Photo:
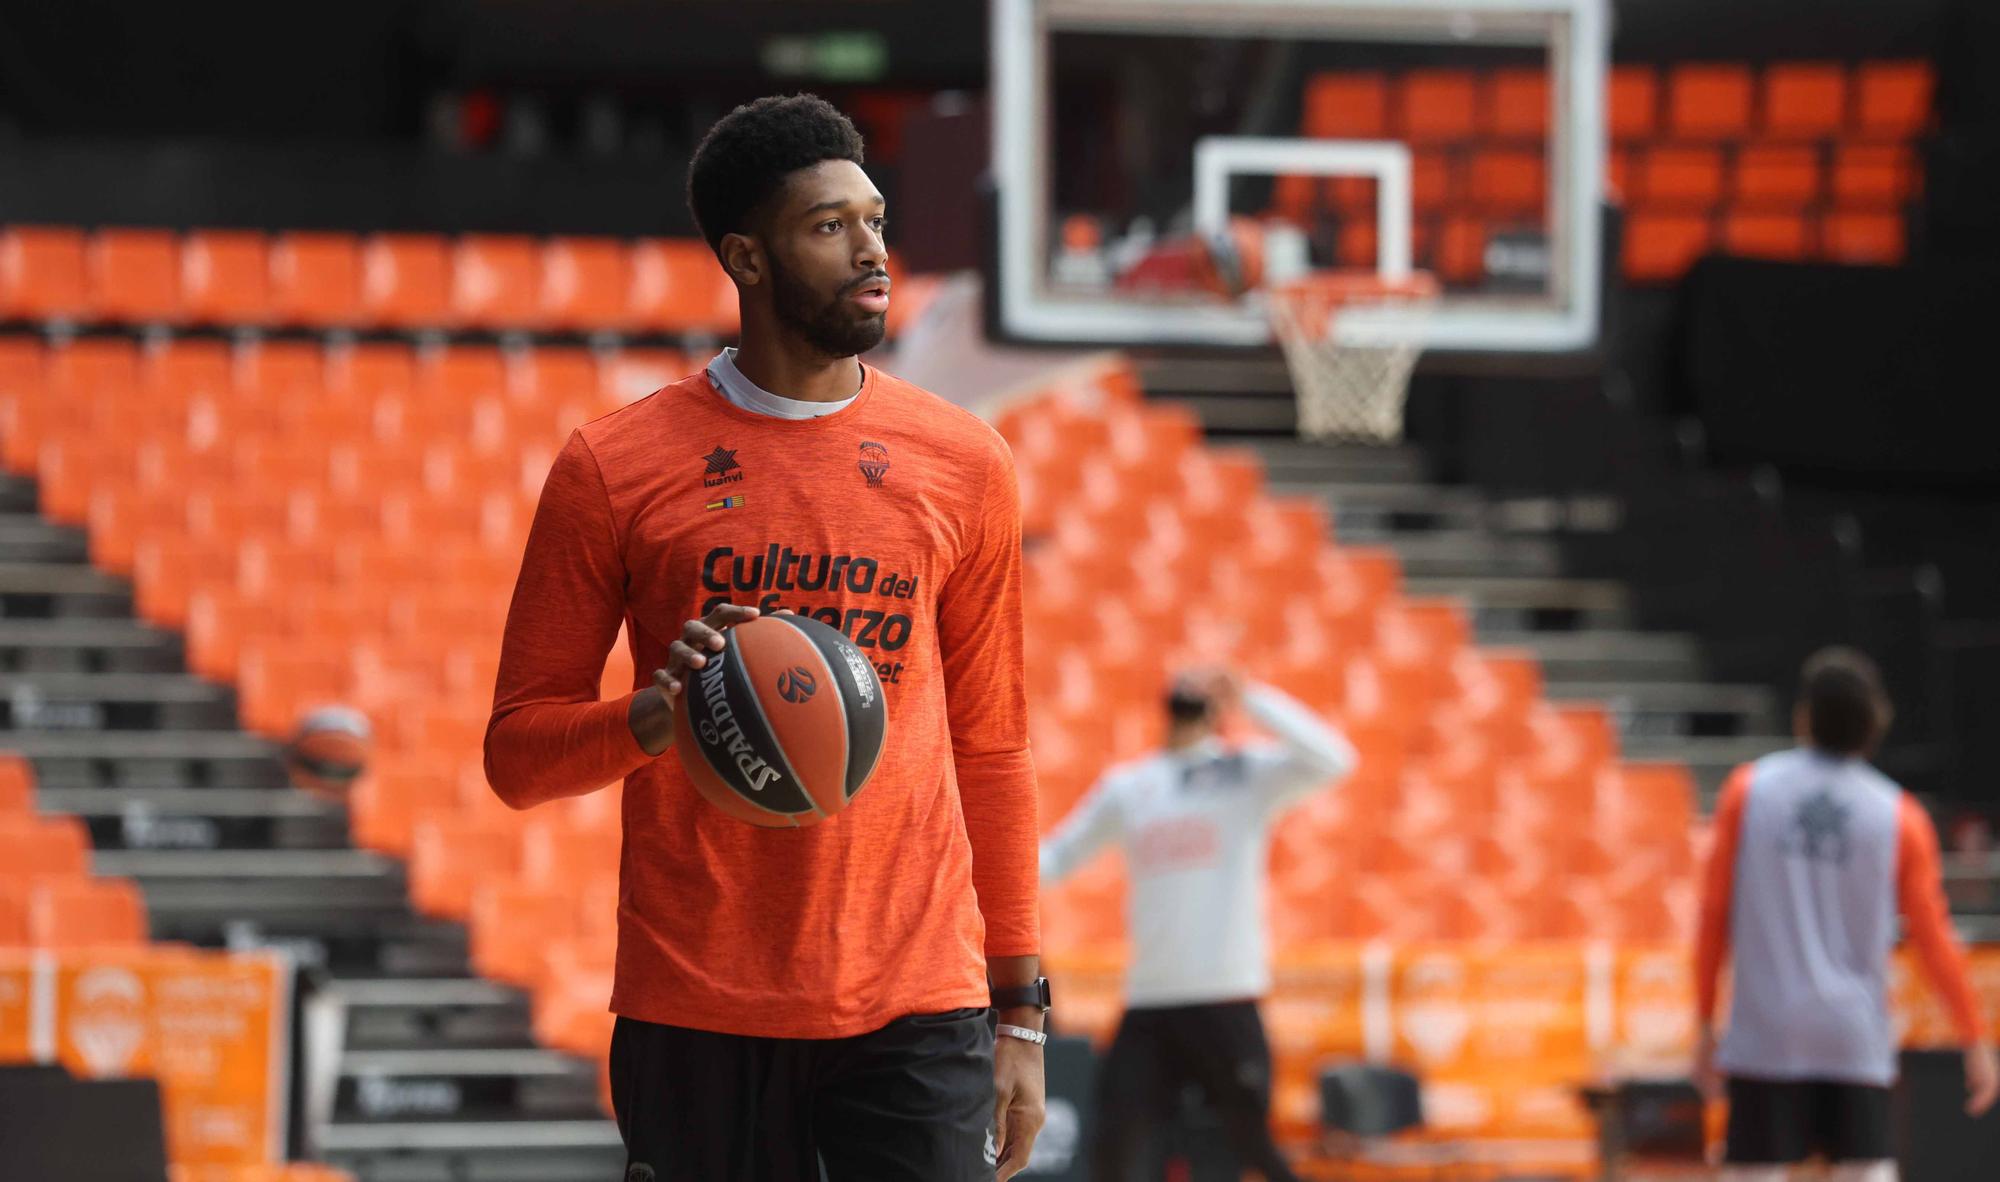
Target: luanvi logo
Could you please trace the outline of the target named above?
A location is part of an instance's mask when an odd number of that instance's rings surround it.
[[[784,700],[791,703],[801,703],[810,699],[817,690],[816,680],[810,671],[802,667],[796,666],[781,673],[777,681],[777,687]]]
[[[727,449],[718,445],[704,456],[705,466],[703,477],[703,487],[714,487],[742,480],[744,475],[740,465],[735,461],[736,449]]]

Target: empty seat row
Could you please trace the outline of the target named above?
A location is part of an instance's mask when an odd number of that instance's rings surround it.
[[[735,330],[735,291],[703,241],[689,239],[536,238],[504,235],[353,234],[200,230],[182,234],[160,229],[11,226],[0,232],[0,319],[320,328],[538,330],[718,334]]]
[[[1611,70],[1606,93],[1608,129],[1615,140],[1772,138],[1910,138],[1930,124],[1934,71],[1922,61],[1874,61],[1850,65],[1837,62],[1781,62],[1759,67],[1744,63],[1685,63],[1661,69],[1639,64],[1618,65]],[[1397,138],[1420,144],[1476,140],[1517,141],[1542,139],[1547,133],[1551,103],[1546,72],[1535,68],[1470,69],[1428,68],[1397,72],[1324,72],[1309,79],[1304,96],[1303,134],[1321,138]]]
[[[1743,211],[1717,216],[1705,213],[1634,213],[1625,224],[1622,266],[1627,279],[1636,283],[1662,283],[1677,279],[1700,257],[1712,253],[1786,261],[1816,260],[1861,265],[1896,265],[1908,255],[1906,223],[1899,214],[1889,212],[1837,211],[1819,215],[1779,212]]]

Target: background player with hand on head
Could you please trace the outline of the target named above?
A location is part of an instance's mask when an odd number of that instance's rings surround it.
[[[486,754],[491,784],[518,808],[626,779],[611,1085],[632,1176],[671,1182],[817,1182],[822,1164],[832,1182],[992,1182],[1025,1165],[1044,1111],[1040,1034],[1047,988],[1038,979],[1037,794],[1026,743],[1017,487],[1007,446],[980,419],[856,359],[882,340],[888,299],[883,199],[862,168],[862,141],[846,117],[815,97],[761,99],[722,118],[695,151],[688,187],[695,219],[740,293],[741,342],[699,372],[575,432],[554,464],[539,505],[508,620]],[[838,626],[879,672],[889,717],[885,748],[865,796],[809,829],[757,829],[704,802],[667,750],[686,689],[734,624],[785,609]],[[600,672],[622,622],[649,683],[619,701],[597,701]]]
[[[1716,812],[1714,849],[1705,882],[1696,955],[1698,1023],[1697,1081],[1713,1096],[1726,1090],[1730,1105],[1724,1176],[1739,1182],[1780,1182],[1789,1166],[1820,1155],[1833,1164],[1836,1182],[1892,1182],[1896,1175],[1889,1090],[1898,1072],[1886,985],[1898,911],[1933,983],[1945,998],[1966,1048],[1967,1112],[1981,1116],[2000,1094],[2000,1076],[1943,895],[1936,832],[1920,804],[1866,762],[1888,729],[1892,710],[1873,661],[1853,650],[1832,648],[1807,661],[1793,723],[1800,745],[1737,769],[1726,784]],[[1733,995],[1728,1027],[1718,1046],[1711,1030],[1724,958],[1731,959]]]
[[[1127,854],[1132,961],[1126,979],[1126,1010],[1101,1074],[1093,1171],[1095,1182],[1136,1182],[1160,1134],[1175,1117],[1178,1092],[1189,1083],[1198,1086],[1218,1113],[1236,1155],[1271,1182],[1291,1182],[1295,1177],[1269,1134],[1270,1054],[1255,1003],[1271,986],[1263,905],[1269,825],[1282,810],[1308,793],[1351,772],[1356,760],[1349,742],[1300,703],[1270,686],[1244,685],[1224,670],[1182,674],[1168,695],[1169,728],[1165,751],[1109,771],[1041,849],[1043,880],[1060,881],[1106,844],[1120,843]],[[1278,741],[1238,748],[1223,743],[1221,724],[1239,707]]]

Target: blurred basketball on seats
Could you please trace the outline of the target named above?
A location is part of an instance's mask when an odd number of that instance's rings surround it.
[[[327,706],[312,709],[301,719],[285,750],[285,762],[293,782],[301,788],[333,795],[343,794],[366,768],[373,743],[372,727],[367,717],[357,710],[342,706]]]

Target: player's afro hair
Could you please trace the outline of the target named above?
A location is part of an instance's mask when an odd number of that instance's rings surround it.
[[[850,120],[832,105],[812,94],[766,97],[736,108],[711,127],[693,153],[688,180],[688,203],[699,230],[715,251],[726,234],[745,231],[748,219],[777,191],[788,174],[832,159],[863,163],[864,141]]]

